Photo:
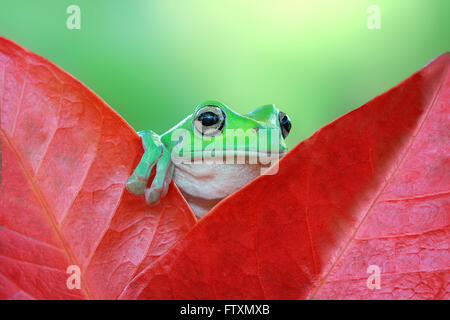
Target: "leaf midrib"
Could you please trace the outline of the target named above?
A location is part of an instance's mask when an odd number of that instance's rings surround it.
[[[390,176],[385,183],[372,202],[369,208],[363,216],[359,224],[345,244],[338,255],[334,263],[330,267],[325,276],[321,280],[319,285],[311,292],[308,298],[313,299],[317,296],[319,292],[323,287],[334,269],[344,255],[348,248],[355,238],[357,233],[365,222],[381,196],[394,177],[395,177],[398,170],[402,165],[411,148],[422,129],[433,109],[444,85],[447,75],[448,69],[446,64],[445,69],[442,73],[439,86],[430,102],[426,112],[422,117],[422,120],[415,131],[412,135],[408,143],[399,154],[397,165],[392,172]]]
[[[5,140],[17,159],[22,169],[27,180],[30,184],[34,194],[36,198],[40,204],[43,211],[51,227],[60,241],[62,248],[68,259],[73,265],[78,265],[74,256],[66,242],[58,229],[56,221],[52,217],[51,212],[48,205],[35,181],[33,176],[26,167],[25,162],[12,140],[1,127],[0,130],[0,134],[3,135],[4,139]],[[83,279],[85,277],[81,277],[82,291],[85,296],[89,299],[93,299],[90,293],[87,285]]]

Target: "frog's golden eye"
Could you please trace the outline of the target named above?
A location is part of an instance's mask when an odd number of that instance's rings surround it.
[[[196,112],[193,123],[195,128],[198,132],[204,136],[215,136],[221,134],[225,126],[226,116],[222,109],[217,106],[213,105],[207,105]]]

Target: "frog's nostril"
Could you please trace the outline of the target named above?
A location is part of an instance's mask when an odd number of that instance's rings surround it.
[[[283,112],[280,111],[279,114],[279,120],[280,126],[282,133],[283,138],[286,138],[288,135],[291,129],[291,122],[287,114]]]

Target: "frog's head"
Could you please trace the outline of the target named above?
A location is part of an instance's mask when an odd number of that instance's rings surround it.
[[[202,103],[197,106],[192,114],[176,127],[171,130],[171,139],[176,145],[176,152],[190,153],[193,158],[197,159],[202,155],[203,159],[221,154],[225,156],[262,156],[281,157],[287,150],[285,140],[291,128],[290,118],[273,105],[265,105],[249,113],[242,115],[237,113],[221,102],[211,100]],[[184,131],[181,138],[179,134]]]

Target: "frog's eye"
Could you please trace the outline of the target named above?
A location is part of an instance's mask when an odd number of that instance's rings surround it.
[[[198,110],[196,114],[193,122],[194,126],[198,132],[204,136],[215,136],[221,134],[224,127],[226,118],[225,114],[222,109],[214,105],[208,105]]]
[[[291,122],[287,114],[285,113],[280,111],[279,114],[279,121],[282,135],[284,139],[287,137],[291,129]]]

